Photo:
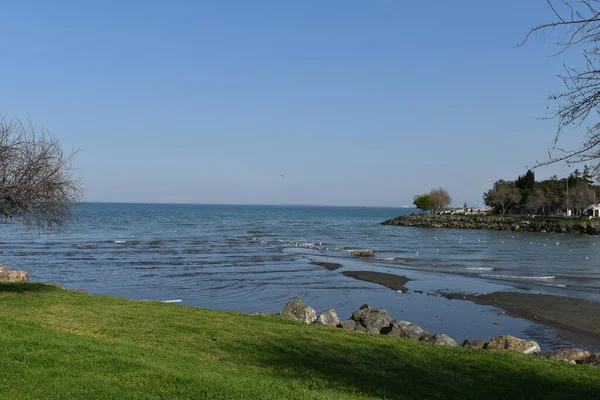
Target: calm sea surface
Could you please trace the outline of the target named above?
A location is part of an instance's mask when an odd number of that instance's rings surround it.
[[[363,303],[384,307],[395,317],[416,323],[433,332],[445,332],[459,340],[491,337],[496,334],[509,333],[533,336],[546,345],[571,343],[580,340],[529,322],[499,314],[496,310],[462,301],[449,301],[434,295],[439,290],[478,292],[505,290],[524,290],[584,298],[600,302],[600,237],[584,235],[539,234],[487,231],[409,228],[379,225],[383,221],[415,210],[383,208],[341,207],[116,204],[87,204],[78,206],[78,218],[69,231],[59,235],[35,236],[16,225],[0,225],[0,261],[8,267],[29,271],[31,280],[60,283],[69,288],[80,288],[90,292],[115,295],[138,299],[181,299],[183,304],[241,311],[279,311],[292,297],[301,297],[320,312],[334,306],[343,319]],[[368,270],[394,273],[409,277],[408,293],[402,294],[382,286],[346,277],[340,273],[349,270]],[[374,259],[358,259],[349,255],[353,249],[373,249],[376,255]],[[338,262],[344,266],[332,272],[310,261]]]

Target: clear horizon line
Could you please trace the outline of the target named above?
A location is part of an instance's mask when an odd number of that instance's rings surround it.
[[[416,209],[416,207],[403,205],[399,206],[364,205],[338,205],[316,204],[286,203],[273,204],[261,203],[199,203],[177,202],[152,202],[130,201],[97,201],[87,200],[79,202],[79,204],[122,204],[167,205],[195,205],[218,206],[272,206],[305,207],[335,207],[358,208],[386,208],[409,209]]]

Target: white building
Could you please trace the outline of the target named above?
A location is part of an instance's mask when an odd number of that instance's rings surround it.
[[[589,206],[584,209],[584,214],[589,214],[593,217],[600,217],[600,204],[595,204]]]

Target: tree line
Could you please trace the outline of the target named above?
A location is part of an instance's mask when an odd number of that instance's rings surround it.
[[[484,193],[483,198],[485,204],[493,208],[495,213],[503,215],[507,213],[522,213],[548,215],[565,213],[567,210],[571,210],[573,215],[580,216],[584,214],[586,208],[596,203],[596,198],[600,199],[600,187],[594,184],[593,173],[589,167],[585,166],[583,171],[575,170],[567,178],[559,178],[555,175],[546,180],[536,181],[534,172],[530,170],[513,181],[497,180],[491,189]]]

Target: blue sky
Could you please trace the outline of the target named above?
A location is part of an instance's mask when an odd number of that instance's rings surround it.
[[[68,149],[80,150],[74,162],[84,182],[86,201],[96,201],[397,206],[411,204],[413,195],[439,186],[447,188],[457,203],[481,204],[481,193],[497,178],[511,179],[545,156],[556,128],[554,122],[538,119],[547,115],[548,95],[562,87],[558,77],[564,61],[578,63],[577,53],[552,58],[551,41],[538,36],[523,48],[515,47],[530,27],[553,18],[544,0],[496,2],[467,0],[450,2],[380,1],[306,1],[302,2],[256,1],[85,2],[3,1],[0,45],[4,53],[0,68],[0,112],[7,116],[27,117],[51,130]],[[566,165],[537,170],[539,178],[568,172]]]

